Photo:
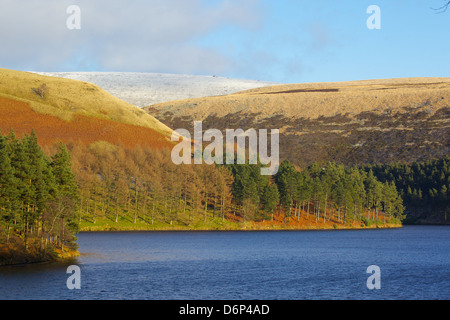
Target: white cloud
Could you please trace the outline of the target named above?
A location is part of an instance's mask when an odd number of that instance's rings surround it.
[[[188,0],[135,0],[129,1],[115,0],[1,0],[0,21],[0,59],[2,66],[8,68],[50,71],[85,68],[94,65],[103,70],[124,71],[146,71],[188,73],[222,73],[233,63],[214,49],[196,45],[196,41],[224,25],[231,25],[246,29],[256,29],[260,22],[261,13],[258,0],[226,0],[220,1]],[[66,27],[67,7],[74,4],[81,8],[81,30],[70,30]]]

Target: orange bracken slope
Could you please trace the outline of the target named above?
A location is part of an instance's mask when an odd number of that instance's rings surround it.
[[[99,141],[105,141],[114,144],[120,143],[127,148],[133,148],[137,146],[154,148],[156,149],[169,148],[173,146],[166,136],[152,129],[98,118],[81,115],[77,115],[70,121],[63,120],[55,116],[38,113],[31,108],[28,103],[11,99],[0,97],[0,129],[2,134],[7,134],[12,128],[18,137],[28,134],[33,130],[36,134],[41,145],[45,145],[50,146],[58,142],[68,143],[71,142],[81,142],[85,144],[89,144]]]

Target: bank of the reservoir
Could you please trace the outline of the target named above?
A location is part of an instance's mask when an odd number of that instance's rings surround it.
[[[104,217],[96,219],[95,223],[87,221],[80,222],[80,232],[132,232],[153,231],[158,232],[183,231],[187,232],[198,231],[274,231],[329,230],[353,230],[376,229],[402,228],[401,222],[394,220],[387,221],[383,220],[352,220],[341,223],[332,220],[316,219],[311,215],[306,217],[286,219],[282,216],[275,216],[273,220],[269,220],[257,222],[217,218],[213,219],[192,221],[191,223],[185,223],[165,221],[154,221],[154,223],[149,223],[146,221],[139,221],[120,220],[116,222]],[[13,242],[0,244],[0,266],[5,265],[10,265],[31,264],[36,263],[69,261],[79,257],[79,251],[66,247],[60,247],[50,246],[44,251],[39,243],[28,242],[26,246],[21,238],[15,237]]]

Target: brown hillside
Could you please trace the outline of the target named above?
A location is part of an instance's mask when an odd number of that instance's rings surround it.
[[[194,121],[203,121],[203,131],[213,128],[221,130],[241,128],[246,129],[280,129],[280,157],[289,159],[295,164],[302,166],[310,164],[314,161],[322,162],[334,161],[346,164],[382,163],[399,161],[408,162],[444,156],[450,153],[450,78],[408,78],[327,83],[292,84],[266,87],[244,91],[232,95],[175,101],[150,106],[144,109],[162,122],[174,129],[183,128],[192,131]]]
[[[48,146],[60,141],[66,143],[79,141],[85,144],[89,144],[99,141],[106,141],[115,144],[121,143],[128,148],[133,148],[138,145],[153,148],[159,149],[172,146],[171,142],[162,134],[152,129],[127,124],[105,119],[100,119],[82,115],[77,115],[70,121],[63,120],[58,117],[35,112],[28,103],[11,99],[0,97],[0,128],[2,133],[6,134],[12,129],[15,131],[16,135],[20,137],[34,130],[39,140],[40,144]]]
[[[396,111],[401,111],[403,107],[418,107],[426,105],[430,113],[448,105],[450,98],[450,78],[411,78],[409,79],[393,79],[327,83],[293,84],[264,87],[236,93],[231,95],[174,101],[150,106],[146,108],[150,114],[154,114],[167,123],[167,117],[188,117],[202,120],[209,116],[223,117],[230,114],[239,112],[243,114],[258,114],[259,119],[280,115],[290,118],[316,119],[322,117],[341,115],[355,115],[368,111],[381,113],[388,109]]]
[[[153,129],[165,135],[170,140],[172,130],[153,117],[149,115],[137,107],[127,103],[113,96],[101,88],[90,83],[76,80],[40,75],[32,73],[5,69],[0,68],[0,97],[26,102],[35,111],[42,114],[52,115],[64,120],[71,120],[79,115],[93,117],[106,120],[112,120],[116,122]]]

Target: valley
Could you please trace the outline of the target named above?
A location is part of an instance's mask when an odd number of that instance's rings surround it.
[[[47,260],[52,247],[50,257],[70,255],[64,248],[76,249],[69,231],[173,230],[274,230],[398,228],[403,222],[448,224],[449,150],[450,78],[421,78],[377,80],[331,83],[277,85],[229,80],[244,91],[229,93],[215,86],[203,92],[216,95],[164,102],[141,108],[135,105],[149,100],[145,95],[137,94],[135,104],[122,100],[93,83],[72,79],[4,69],[0,69],[0,153],[1,179],[8,182],[0,183],[0,240],[5,263]],[[211,128],[225,132],[229,129],[279,130],[279,170],[272,176],[262,175],[264,162],[216,164],[175,164],[170,152],[177,146],[171,138],[174,130],[181,128],[195,137],[192,123],[202,122],[201,136]],[[62,174],[54,169],[62,149],[67,169],[70,160],[70,194],[62,197],[52,180]],[[133,77],[128,89],[118,90],[118,95],[143,90],[145,84],[136,85],[139,76],[115,74],[109,85],[121,86],[117,78]],[[188,82],[174,82],[168,90],[180,87],[189,88]],[[208,81],[203,76],[202,81],[193,81],[190,85],[208,87]],[[104,81],[109,74],[95,75]],[[65,181],[59,181],[62,191]]]

